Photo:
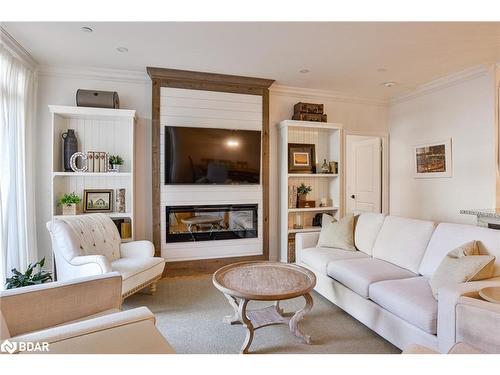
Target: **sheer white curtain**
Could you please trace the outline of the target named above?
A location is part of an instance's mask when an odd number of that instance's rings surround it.
[[[0,43],[0,252],[0,289],[4,288],[5,278],[10,276],[10,271],[13,267],[24,271],[29,263],[35,261],[37,256],[36,240],[34,189],[33,148],[32,144],[34,131],[35,93],[35,80],[34,73],[8,51],[4,46]]]

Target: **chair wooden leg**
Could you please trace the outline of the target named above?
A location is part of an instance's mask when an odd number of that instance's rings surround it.
[[[150,286],[150,294],[152,295],[156,292],[157,286],[157,281],[153,282]]]

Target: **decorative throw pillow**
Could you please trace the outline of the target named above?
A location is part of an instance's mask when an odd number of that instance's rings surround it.
[[[352,214],[347,215],[339,221],[336,221],[332,216],[324,214],[322,220],[322,226],[318,242],[317,247],[327,247],[336,248],[353,251],[357,251],[354,245],[354,229],[355,219]]]
[[[480,242],[476,241],[471,241],[459,247],[447,254],[429,281],[434,297],[438,299],[438,292],[439,288],[445,285],[453,283],[461,283],[491,278],[493,274],[495,257],[488,255],[481,255],[479,250]]]

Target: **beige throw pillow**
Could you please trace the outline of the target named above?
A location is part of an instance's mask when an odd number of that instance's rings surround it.
[[[455,283],[460,283],[491,278],[493,274],[495,257],[490,255],[480,255],[480,242],[476,241],[472,241],[461,246],[447,254],[429,281],[434,297],[438,299],[438,292],[439,288],[445,285]]]
[[[336,248],[353,251],[357,251],[354,245],[354,229],[355,219],[352,214],[347,215],[339,221],[336,221],[332,216],[324,214],[322,218],[322,226],[318,242],[317,247],[327,247]]]

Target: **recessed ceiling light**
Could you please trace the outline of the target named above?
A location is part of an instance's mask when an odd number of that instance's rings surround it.
[[[387,88],[391,88],[397,85],[397,83],[392,81],[387,81],[389,82],[384,82],[383,85]]]
[[[302,69],[300,70],[299,71],[299,72],[305,74],[310,72],[310,70],[306,69]]]
[[[118,47],[117,50],[118,51],[122,53],[124,53],[128,52],[128,48],[124,47]]]
[[[93,31],[94,30],[90,27],[84,26],[86,27],[81,27],[81,31],[88,33],[92,33]]]

